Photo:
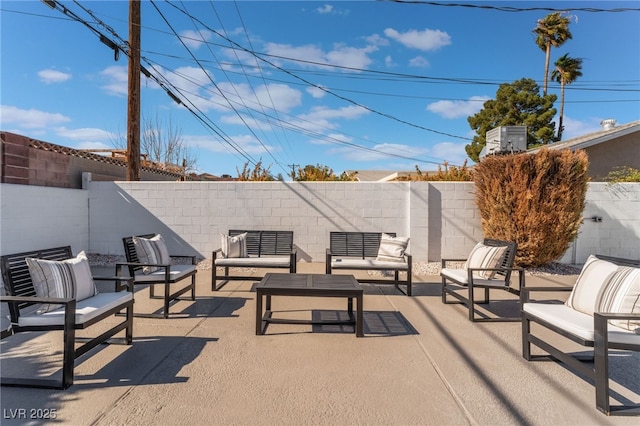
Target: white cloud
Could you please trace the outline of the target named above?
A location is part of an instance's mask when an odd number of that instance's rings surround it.
[[[572,118],[565,115],[563,118],[563,124],[564,128],[562,136],[562,139],[565,140],[584,135],[593,132],[598,131],[603,129],[599,123],[603,119],[597,118],[587,121],[576,120]],[[557,130],[558,120],[556,116],[556,134],[558,129]]]
[[[45,128],[54,125],[58,125],[67,122],[71,122],[70,118],[58,113],[52,113],[31,109],[26,110],[18,108],[14,106],[0,105],[0,115],[3,127],[10,125],[18,126],[23,128],[32,129]]]
[[[372,35],[364,37],[368,44],[372,45],[381,46],[387,46],[390,44],[389,40],[383,37],[378,34],[372,34]]]
[[[434,158],[446,160],[451,165],[462,165],[466,159],[469,165],[474,163],[469,159],[464,147],[469,143],[465,142],[458,143],[448,142],[443,142],[432,146],[429,156]]]
[[[67,129],[65,127],[55,128],[56,133],[59,135],[72,140],[95,141],[111,140],[115,138],[115,135],[113,133],[100,129],[92,128]]]
[[[318,87],[314,86],[309,86],[306,90],[312,97],[318,99],[322,98],[326,96],[327,92]]]
[[[328,4],[326,4],[322,6],[317,8],[316,11],[320,14],[328,14],[332,12],[333,10],[333,6]]]
[[[170,73],[166,73],[165,77],[177,88],[188,93],[199,93],[200,90],[212,85],[212,81],[213,79],[210,73],[198,67],[179,67]]]
[[[265,144],[261,144],[253,135],[237,135],[228,137],[234,145],[240,148],[240,150],[250,155],[260,156],[261,155],[280,151],[280,148],[276,146]],[[189,141],[189,146],[196,146],[217,153],[238,153],[235,149],[225,141],[221,141],[207,136],[190,136],[184,138],[185,141]]]
[[[128,71],[127,66],[115,66],[115,65],[107,68],[100,72],[100,75],[104,77],[107,81],[107,83],[101,87],[110,94],[127,96],[128,92]]]
[[[409,62],[409,66],[414,67],[425,68],[430,66],[430,64],[427,59],[421,56],[417,56],[415,57],[410,59]]]
[[[448,119],[451,119],[470,116],[475,114],[482,109],[484,103],[491,98],[484,96],[474,96],[466,101],[455,101],[443,100],[432,103],[427,106],[427,110]]]
[[[209,40],[210,40],[213,34],[211,31],[202,29],[198,31],[188,30],[182,31],[180,34],[180,39],[190,48],[196,50],[203,44]]]
[[[384,32],[386,36],[410,48],[413,48],[425,51],[433,51],[451,44],[451,38],[447,33],[440,30],[436,30],[426,29],[421,31],[415,30],[411,30],[404,32],[400,32],[392,28],[387,28]]]
[[[368,67],[373,61],[368,55],[378,50],[378,47],[374,45],[369,45],[362,48],[351,47],[343,44],[335,44],[332,50],[325,52],[321,49],[313,45],[293,46],[289,44],[266,43],[265,50],[268,54],[307,62],[298,65],[309,67],[318,67],[318,64],[328,64],[359,69]]]
[[[247,84],[233,84],[229,82],[221,82],[218,87],[228,101],[218,94],[211,97],[211,106],[218,110],[223,111],[229,109],[229,101],[236,108],[242,109],[246,105],[247,108],[255,109],[259,110],[263,108],[274,109],[280,112],[286,112],[300,105],[302,101],[302,92],[292,88],[284,84],[276,84],[262,85],[253,87]]]
[[[71,79],[72,75],[68,73],[61,72],[56,70],[49,69],[45,69],[37,73],[41,81],[47,84],[64,82]]]

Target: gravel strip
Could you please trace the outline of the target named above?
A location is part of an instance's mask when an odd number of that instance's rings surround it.
[[[556,262],[537,268],[530,268],[526,270],[528,274],[535,275],[579,275],[581,267],[557,263]],[[413,275],[418,276],[435,276],[439,275],[441,267],[441,262],[415,262],[413,265]],[[118,262],[126,262],[124,256],[114,255],[105,255],[88,253],[88,258],[91,266],[111,266]],[[197,270],[211,270],[212,263],[212,259],[202,259],[197,265]],[[189,258],[177,258],[173,261],[178,264],[191,262]],[[449,266],[456,268],[461,268],[464,262],[450,262]],[[369,275],[381,275],[386,276],[386,273],[379,271],[370,271]],[[244,268],[243,269],[253,270],[256,268]]]

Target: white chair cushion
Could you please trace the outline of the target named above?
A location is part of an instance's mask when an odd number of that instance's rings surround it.
[[[443,268],[441,271],[441,275],[463,285],[468,285],[468,271],[464,269]],[[500,288],[504,288],[506,284],[504,279],[489,279],[479,278],[474,275],[473,280],[474,285],[479,285]]]
[[[383,261],[375,259],[350,259],[344,258],[342,259],[333,259],[331,263],[332,269],[344,269],[367,270],[408,270],[408,264],[405,262],[387,261]]]
[[[74,298],[78,301],[94,296],[97,292],[92,276],[87,257],[83,250],[74,258],[58,261],[30,258],[26,258],[25,261],[28,267],[34,287],[35,292],[37,297],[58,298]],[[36,312],[43,313],[54,310],[59,309],[62,305],[52,304],[42,304]]]
[[[538,318],[577,336],[590,341],[594,341],[594,319],[592,315],[588,315],[577,311],[563,304],[535,303],[524,303],[522,309],[526,312]],[[640,335],[625,329],[609,325],[608,330],[609,341],[615,343],[636,344],[640,344]]]
[[[136,271],[134,277],[135,283],[143,283],[147,282],[162,283],[165,279],[165,268],[161,268],[151,273],[147,273]],[[172,281],[176,281],[196,270],[196,265],[171,265],[170,269],[169,278]]]
[[[221,233],[221,248],[222,256],[226,258],[245,258],[248,256],[247,243],[247,237],[248,233],[247,232],[234,236],[229,236]]]
[[[290,257],[245,257],[243,258],[216,258],[215,263],[216,266],[246,267],[261,267],[265,268],[272,267],[290,267]]]
[[[165,241],[161,235],[159,234],[150,239],[143,238],[135,236],[132,239],[139,262],[144,264],[159,265],[163,265],[170,264],[171,261]],[[150,274],[160,269],[154,266],[144,266],[142,269],[144,274]]]
[[[99,293],[94,296],[81,301],[77,301],[75,317],[76,324],[83,324],[105,312],[122,304],[133,299],[133,294],[127,290],[122,292],[115,292]],[[64,309],[62,308],[40,314],[21,315],[18,322],[19,326],[64,325]]]
[[[468,258],[463,267],[463,269],[481,268],[496,268],[502,261],[507,249],[507,246],[487,246],[480,241],[472,250]],[[478,271],[473,273],[480,278],[490,279],[496,275],[496,271]]]
[[[393,237],[382,232],[380,244],[376,260],[386,262],[405,262],[404,255],[408,245],[409,237]]]
[[[637,313],[640,317],[640,268],[633,267],[619,266],[617,270],[610,276],[605,286],[600,298],[598,311],[612,313]],[[640,334],[640,319],[636,320],[610,320],[610,324],[633,331]]]
[[[618,269],[617,265],[611,262],[603,260],[592,255],[589,256],[582,269],[571,293],[566,302],[567,306],[585,314],[592,315],[598,307],[601,294],[610,276]]]

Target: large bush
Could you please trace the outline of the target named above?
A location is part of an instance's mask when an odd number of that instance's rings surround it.
[[[480,212],[483,232],[486,238],[516,241],[518,245],[516,264],[522,267],[535,267],[544,265],[561,257],[575,238],[581,225],[588,179],[587,175],[588,161],[584,151],[554,150],[543,149],[534,154],[526,154],[485,157],[474,169],[474,178],[476,189],[475,199]]]

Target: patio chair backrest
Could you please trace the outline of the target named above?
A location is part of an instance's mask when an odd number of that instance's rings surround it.
[[[505,246],[507,247],[505,254],[503,257],[502,261],[497,267],[504,268],[513,268],[514,266],[515,257],[517,250],[517,243],[512,241],[506,241],[494,239],[488,239],[488,238],[483,241],[484,245],[496,247]],[[511,271],[507,269],[507,272],[501,271],[497,272],[497,275],[500,275],[504,277],[506,283],[508,283],[510,279]]]
[[[70,246],[51,248],[6,255],[0,256],[0,265],[6,294],[12,296],[17,296],[32,297],[36,296],[33,282],[25,258],[34,258],[57,261],[73,258]],[[11,316],[15,319],[19,317],[19,311],[35,303],[29,302],[25,302],[17,305],[12,303],[9,305]]]
[[[293,249],[293,231],[258,230],[229,230],[228,236],[235,236],[247,232],[247,251],[249,255],[260,257],[264,255],[290,255]]]
[[[125,253],[126,261],[132,263],[139,263],[140,261],[137,254],[133,240],[133,236],[123,237],[123,244]],[[134,272],[142,269],[142,266],[129,266],[129,269],[131,276],[135,276]],[[136,236],[140,238],[150,239],[156,236],[158,234],[145,234]]]
[[[330,250],[333,256],[348,256],[364,258],[371,257],[377,257],[380,245],[382,233],[378,232],[353,232],[335,231],[330,233]],[[386,234],[395,237],[397,233],[387,232]]]

